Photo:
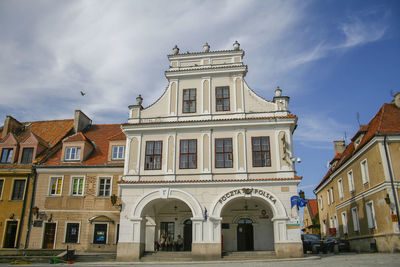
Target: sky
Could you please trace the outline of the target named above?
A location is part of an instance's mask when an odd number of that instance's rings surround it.
[[[303,161],[296,165],[297,175],[304,177],[298,188],[305,191],[307,199],[314,197],[313,191],[327,171],[327,164],[334,155],[333,141],[346,139],[347,145],[361,124],[367,124],[383,103],[392,102],[391,92],[400,92],[400,1],[340,0],[264,1],[238,0],[186,1],[182,0],[112,1],[99,0],[42,1],[0,0],[0,121],[8,114],[21,121],[31,121],[73,118],[74,110],[80,109],[96,123],[122,123],[128,120],[128,105],[134,104],[139,93],[144,99],[144,107],[152,104],[163,92],[168,84],[164,74],[169,65],[167,56],[177,44],[182,52],[199,52],[207,41],[213,50],[231,49],[236,39],[245,51],[244,63],[248,66],[247,82],[254,91],[266,99],[272,100],[275,88],[279,85],[285,95],[290,96],[290,111],[298,116],[298,126],[293,135],[295,156]],[[80,91],[86,92],[82,97]]]

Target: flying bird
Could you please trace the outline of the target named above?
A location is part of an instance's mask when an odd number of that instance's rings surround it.
[[[84,96],[87,94],[82,91],[80,91],[81,95]]]

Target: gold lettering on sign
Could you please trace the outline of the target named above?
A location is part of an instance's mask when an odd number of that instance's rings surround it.
[[[219,199],[219,203],[221,204],[226,201],[231,197],[235,196],[236,195],[246,194],[259,195],[264,197],[270,199],[273,204],[276,204],[276,199],[271,195],[263,190],[250,188],[244,188],[240,190],[239,189],[233,190],[225,194]]]

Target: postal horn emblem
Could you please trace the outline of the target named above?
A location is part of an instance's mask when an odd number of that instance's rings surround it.
[[[254,190],[253,189],[249,188],[243,188],[242,191],[246,194],[252,194],[250,193]]]

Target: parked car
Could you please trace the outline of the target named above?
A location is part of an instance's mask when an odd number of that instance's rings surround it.
[[[335,252],[334,251],[334,250],[335,245],[338,245],[339,252],[349,252],[350,250],[350,244],[348,240],[342,239],[330,238],[326,238],[324,242],[327,251]]]
[[[301,238],[302,240],[303,245],[303,249],[304,253],[307,253],[307,251],[311,251],[313,253],[318,253],[321,251],[325,253],[326,251],[325,245],[323,241],[321,240],[319,235],[315,234],[302,234]]]

